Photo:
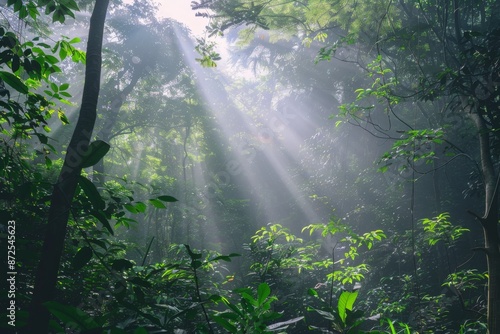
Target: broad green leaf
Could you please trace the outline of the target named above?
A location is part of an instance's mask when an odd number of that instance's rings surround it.
[[[101,212],[96,210],[93,210],[91,213],[94,217],[98,219],[104,227],[108,230],[111,235],[114,235],[114,232],[108,220],[105,215]]]
[[[149,201],[153,206],[157,208],[163,209],[167,208],[166,207],[164,203],[157,199],[149,199]]]
[[[84,155],[82,162],[81,167],[84,168],[90,167],[94,165],[102,158],[106,155],[110,148],[109,144],[101,140],[96,140],[89,145],[88,149]]]
[[[128,211],[134,214],[138,213],[137,209],[133,205],[126,203],[128,204],[124,204],[124,208]]]
[[[340,296],[339,298],[338,305],[338,313],[344,324],[347,316],[347,311],[345,310],[352,310],[353,306],[358,294],[358,290],[357,290],[353,292],[347,291],[343,291]]]
[[[79,174],[78,178],[78,182],[80,186],[92,204],[95,210],[104,210],[105,206],[105,203],[101,196],[96,187],[90,180],[85,177]]]
[[[147,205],[142,202],[137,202],[135,205],[136,210],[141,213],[144,213],[146,211]]]
[[[257,299],[258,305],[262,305],[267,298],[270,294],[271,291],[269,285],[266,283],[261,283],[258,288],[258,297]]]
[[[93,255],[92,249],[90,247],[86,246],[81,248],[80,248],[73,258],[71,263],[74,270],[78,271],[79,270],[85,266],[91,259]]]
[[[17,91],[23,94],[28,94],[29,91],[28,88],[18,77],[11,73],[3,71],[0,71],[0,78],[7,84]]]
[[[157,198],[162,201],[167,202],[175,202],[179,201],[175,198],[171,196],[163,195],[165,196],[158,196]]]
[[[46,55],[45,58],[45,60],[49,63],[53,65],[59,62],[59,60],[55,57],[51,55]]]
[[[220,325],[226,330],[230,333],[238,333],[238,329],[228,321],[222,317],[220,316],[213,316],[213,320]]]
[[[241,317],[243,317],[244,316],[242,312],[237,306],[233,304],[228,301],[224,301],[224,302],[227,306],[228,307],[235,313],[239,315]]]
[[[74,44],[81,42],[81,39],[78,37],[76,37],[72,39],[67,43]]]
[[[77,4],[74,0],[59,0],[60,4],[61,4],[72,10],[77,11],[79,11],[80,10]]]
[[[58,22],[60,23],[64,23],[65,19],[64,14],[63,16],[59,10],[55,10],[52,17],[52,23]],[[46,12],[47,16],[51,12],[47,13],[47,9],[50,8],[55,8],[53,7],[47,7]]]

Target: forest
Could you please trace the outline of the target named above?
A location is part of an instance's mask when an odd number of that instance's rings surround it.
[[[500,0],[175,0],[1,0],[0,5],[0,193],[1,307],[0,333],[38,334],[259,333],[406,334],[421,333],[500,333],[500,239],[499,216],[500,154]],[[183,7],[190,11],[189,22],[176,18]]]

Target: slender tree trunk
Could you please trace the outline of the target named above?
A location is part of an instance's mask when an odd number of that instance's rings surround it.
[[[78,120],[70,142],[67,149],[65,160],[52,194],[47,226],[40,262],[37,271],[29,319],[26,333],[34,334],[48,333],[49,313],[42,304],[53,299],[64,243],[71,206],[81,170],[82,156],[89,145],[96,118],[96,110],[100,86],[100,78],[101,72],[103,31],[109,0],[96,0],[90,22],[84,88],[81,107]]]
[[[490,132],[482,116],[480,115],[478,110],[472,110],[471,117],[475,124],[479,135],[480,155],[485,193],[485,212],[483,216],[478,218],[483,228],[485,242],[484,251],[487,257],[488,273],[488,293],[487,318],[488,334],[494,334],[500,333],[500,238],[498,228],[498,216],[499,212],[498,201],[498,184],[493,162],[491,158],[490,141]]]

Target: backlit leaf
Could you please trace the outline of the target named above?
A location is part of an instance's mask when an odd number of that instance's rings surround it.
[[[28,88],[18,77],[11,73],[3,71],[0,71],[0,78],[7,84],[17,91],[23,94],[28,94],[29,91]]]
[[[157,208],[163,209],[167,208],[166,207],[164,203],[157,199],[149,199],[149,201],[153,206]]]
[[[258,300],[257,298],[258,305],[262,305],[263,303],[270,294],[271,291],[269,286],[267,283],[263,283],[259,285],[258,290]]]

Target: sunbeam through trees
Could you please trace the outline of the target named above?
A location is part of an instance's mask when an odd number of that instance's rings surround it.
[[[253,0],[147,1],[127,0],[9,0],[0,2],[0,233],[3,281],[0,332],[34,334],[63,333],[136,334],[159,333],[340,333],[344,334],[379,333],[500,333],[500,238],[499,223],[500,143],[500,0],[302,1]]]

